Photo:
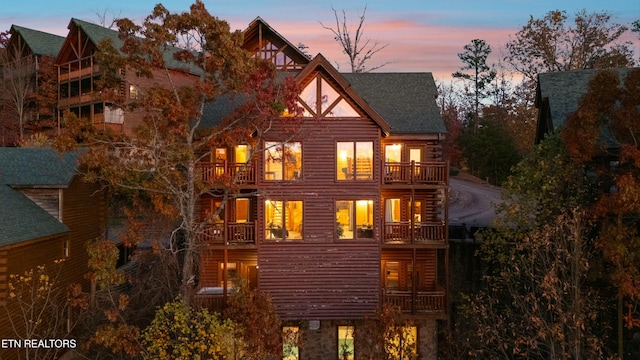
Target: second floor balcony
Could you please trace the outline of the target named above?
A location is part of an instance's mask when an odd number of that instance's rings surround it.
[[[226,243],[228,245],[252,245],[256,244],[255,231],[255,223],[251,222],[246,222],[240,223],[234,222],[230,222],[225,224],[223,223],[211,225],[205,228],[202,234],[202,240],[207,243],[221,245]]]
[[[405,291],[392,290],[382,289],[382,301],[399,309],[402,313],[409,314],[444,314],[447,310],[447,301],[445,288],[438,284],[434,284],[434,288],[427,291],[413,291],[409,290]]]
[[[250,184],[256,184],[256,166],[254,162],[241,163],[229,162],[224,161],[222,162],[205,162],[198,164],[202,174],[202,182],[210,184],[221,183]]]
[[[384,166],[384,175],[383,179],[385,184],[444,184],[448,183],[448,163],[444,162],[418,162],[412,161],[410,162],[387,162]]]
[[[388,222],[384,224],[382,239],[383,244],[417,244],[421,245],[436,244],[446,244],[447,227],[443,221],[435,222]]]

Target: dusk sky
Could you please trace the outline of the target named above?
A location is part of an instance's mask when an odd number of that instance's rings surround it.
[[[255,1],[243,0],[203,0],[210,13],[229,22],[232,28],[243,30],[254,19],[259,16],[293,44],[302,43],[309,47],[308,52],[313,55],[321,53],[333,63],[340,62],[340,70],[347,71],[346,58],[330,32],[319,23],[335,28],[335,20],[332,7],[341,12],[343,8],[355,26],[366,4],[365,37],[389,45],[367,64],[373,66],[390,62],[379,71],[394,72],[432,72],[437,80],[449,82],[452,74],[463,65],[457,56],[472,39],[484,39],[494,50],[488,60],[490,64],[497,63],[503,53],[505,42],[527,23],[530,17],[541,18],[550,10],[566,10],[569,16],[582,9],[590,13],[606,11],[612,15],[612,22],[628,25],[640,18],[640,0],[536,0],[448,0],[442,1],[420,0],[395,0],[344,1],[268,0]],[[100,23],[98,14],[107,14],[106,18],[127,17],[138,23],[160,2],[172,12],[187,11],[192,1],[182,0],[98,0],[94,1],[48,0],[3,0],[0,6],[0,31],[9,29],[12,24],[65,36],[69,22],[72,17],[96,23]],[[629,39],[634,42],[636,57],[640,56],[640,41],[637,37]]]

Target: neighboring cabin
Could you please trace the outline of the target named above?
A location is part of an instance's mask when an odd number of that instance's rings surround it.
[[[3,116],[1,123],[4,128],[2,132],[3,141],[0,142],[3,146],[16,144],[21,134],[25,139],[37,132],[47,132],[55,135],[55,107],[54,98],[48,101],[39,95],[49,94],[53,98],[57,91],[53,83],[55,76],[54,60],[60,50],[65,39],[64,37],[15,25],[10,28],[10,39],[5,50],[6,59],[0,66],[8,97],[5,100]],[[21,129],[10,126],[11,121],[19,126],[21,116],[23,125]]]
[[[87,261],[86,242],[103,237],[106,226],[107,204],[105,194],[98,185],[85,182],[78,173],[77,161],[78,155],[74,153],[59,156],[55,150],[48,148],[14,148],[0,147],[0,306],[8,305],[7,311],[15,316],[14,320],[20,325],[20,313],[12,302],[8,301],[8,282],[11,274],[22,274],[26,271],[41,265],[51,268],[55,260],[64,260],[59,278],[59,286],[63,288],[72,283],[85,284],[85,291],[89,290],[86,286]],[[4,308],[0,309],[0,339],[22,338],[12,331],[7,313]],[[6,354],[2,353],[0,357],[5,358]]]

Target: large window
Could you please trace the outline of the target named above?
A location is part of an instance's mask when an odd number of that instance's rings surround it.
[[[323,78],[321,76],[317,76],[308,84],[302,90],[299,97],[300,101],[299,103],[303,110],[303,116],[308,117],[320,116],[327,117],[360,117],[359,113],[350,105],[348,101]]]
[[[396,332],[386,339],[386,349],[391,358],[400,360],[411,359],[417,359],[417,326],[403,326],[401,329],[402,333]]]
[[[358,238],[365,239],[369,239],[373,238],[373,200],[342,200],[336,202],[336,234],[339,239],[354,239]]]
[[[265,225],[266,239],[289,239],[293,240],[302,239],[303,217],[303,201],[281,201],[265,200]]]
[[[354,335],[353,337],[354,330],[354,326],[338,326],[338,359],[343,360],[354,360]]]
[[[265,180],[298,180],[301,176],[302,152],[302,147],[300,142],[290,142],[286,143],[270,142],[265,142]]]
[[[336,171],[338,180],[369,180],[373,179],[373,142],[338,142],[336,149]]]

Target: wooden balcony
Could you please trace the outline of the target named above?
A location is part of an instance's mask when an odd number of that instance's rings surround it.
[[[430,291],[416,291],[415,294],[411,291],[383,290],[382,293],[382,301],[400,309],[404,314],[443,314],[446,310],[446,291],[442,286],[435,284],[434,289]]]
[[[202,234],[202,240],[210,244],[217,244],[221,245],[225,243],[225,238],[227,245],[253,245],[256,243],[255,230],[255,226],[254,222],[240,223],[231,222],[226,224],[218,224],[207,227]]]
[[[384,170],[384,184],[407,184],[411,185],[418,184],[444,184],[448,183],[448,163],[444,162],[399,162],[385,163]]]
[[[256,184],[256,166],[254,162],[242,163],[218,162],[204,162],[199,164],[199,168],[202,173],[202,181],[209,184],[232,182],[238,184]]]
[[[398,244],[403,245],[412,244],[416,245],[445,244],[446,242],[447,228],[443,222],[417,222],[412,224],[409,222],[394,222],[392,223],[385,223],[383,229],[383,234],[382,238],[383,244]]]
[[[66,72],[61,71],[59,75],[59,82],[63,82],[78,78],[89,76],[95,74],[100,74],[100,69],[99,65],[95,64],[95,65],[79,69]]]
[[[58,107],[61,108],[67,108],[71,106],[71,105],[86,104],[93,102],[95,98],[93,93],[88,93],[81,95],[68,98],[60,98],[58,102]]]

